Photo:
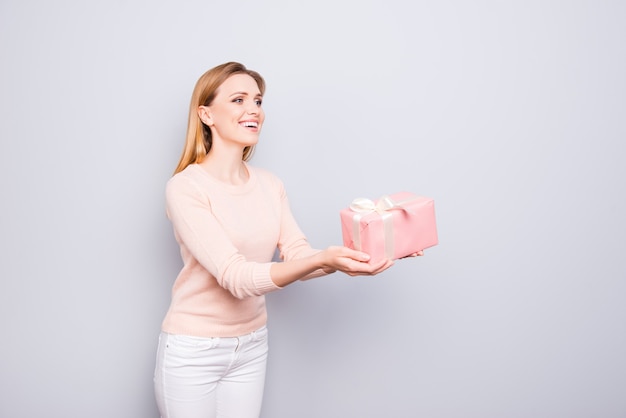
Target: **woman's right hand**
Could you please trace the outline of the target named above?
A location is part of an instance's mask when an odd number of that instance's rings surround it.
[[[368,275],[370,276],[375,275],[385,270],[394,264],[393,260],[385,259],[375,263],[369,263],[370,257],[368,254],[342,246],[332,246],[318,253],[322,267],[325,273],[332,273],[336,271],[340,271],[351,276]]]

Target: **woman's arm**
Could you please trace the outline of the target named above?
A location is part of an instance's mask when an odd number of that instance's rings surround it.
[[[178,241],[184,246],[183,257],[191,256],[216,279],[220,286],[228,290],[237,298],[264,294],[306,277],[315,277],[339,270],[351,275],[368,275],[375,274],[389,267],[393,262],[383,262],[375,265],[367,263],[369,258],[366,254],[343,247],[331,247],[322,251],[311,248],[292,215],[283,188],[279,186],[280,194],[276,197],[280,200],[278,212],[280,217],[280,236],[278,245],[283,261],[278,263],[268,262],[254,262],[246,259],[229,239],[228,235],[214,215],[209,200],[195,181],[179,174],[168,182],[166,190],[166,200],[168,216],[172,222]]]
[[[368,264],[369,256],[362,252],[339,246],[332,246],[311,256],[293,260],[277,263],[273,263],[270,270],[270,275],[272,280],[277,286],[282,287],[286,286],[319,269],[323,270],[326,273],[332,273],[336,271],[341,271],[351,276],[366,275],[375,275],[385,270],[394,264],[392,260],[383,260],[375,264]]]
[[[277,286],[282,287],[299,280],[304,280],[332,273],[338,270],[350,275],[374,275],[390,267],[394,263],[388,260],[373,264],[368,263],[370,257],[365,253],[341,246],[332,246],[324,250],[313,249],[309,244],[305,236],[299,227],[292,213],[286,191],[282,182],[277,177],[272,176],[273,185],[278,191],[280,201],[281,233],[278,245],[283,262],[271,264],[270,277]]]

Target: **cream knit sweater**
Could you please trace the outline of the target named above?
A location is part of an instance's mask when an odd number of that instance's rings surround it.
[[[183,266],[173,285],[171,303],[162,325],[163,332],[204,337],[223,337],[243,335],[259,328],[266,323],[267,317],[264,294],[279,289],[270,278],[270,267],[277,247],[281,259],[288,260],[309,256],[319,251],[311,248],[292,215],[282,182],[270,172],[246,164],[250,177],[245,184],[236,186],[224,183],[214,178],[196,163],[171,177],[166,187],[166,202],[167,214],[173,225],[175,237],[180,246]],[[320,270],[307,277],[323,275]]]

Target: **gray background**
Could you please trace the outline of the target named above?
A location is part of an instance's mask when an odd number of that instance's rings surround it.
[[[263,73],[269,85],[264,104],[267,120],[253,164],[271,169],[284,180],[297,220],[315,247],[341,243],[338,211],[357,196],[370,197],[405,190],[435,198],[441,243],[421,258],[398,261],[392,269],[375,278],[353,278],[340,274],[298,284],[269,296],[271,349],[263,418],[324,417],[604,417],[626,417],[626,308],[624,142],[626,131],[626,3],[619,1],[441,1],[344,1],[285,2],[4,0],[0,1],[0,189],[2,193],[0,287],[0,417],[157,417],[151,384],[156,340],[180,259],[164,209],[163,190],[182,149],[189,100],[194,83],[206,69],[232,59]]]

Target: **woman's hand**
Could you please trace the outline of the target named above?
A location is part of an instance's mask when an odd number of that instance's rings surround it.
[[[401,258],[408,258],[412,257],[423,256],[424,254],[423,250],[420,251],[415,253],[413,253]]]
[[[317,254],[320,259],[320,263],[325,273],[332,273],[336,271],[341,271],[351,276],[368,275],[375,275],[385,270],[394,264],[392,260],[386,259],[376,263],[369,263],[370,258],[368,254],[342,246],[331,246]]]
[[[328,274],[332,273],[336,271],[341,271],[351,276],[368,275],[370,276],[375,275],[385,270],[395,263],[391,260],[385,259],[375,263],[369,263],[370,258],[368,254],[345,247],[339,246],[332,246],[328,248],[308,257],[281,262],[272,263],[270,269],[270,276],[275,285],[279,287],[283,287],[303,278],[307,275],[321,269]]]

